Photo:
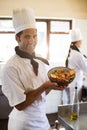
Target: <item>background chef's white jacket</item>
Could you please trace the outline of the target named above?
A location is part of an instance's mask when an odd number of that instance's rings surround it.
[[[4,69],[4,75],[2,79],[2,90],[3,92],[7,97],[11,106],[14,106],[26,100],[26,94],[25,96],[24,92],[27,92],[38,87],[48,79],[47,76],[46,65],[42,62],[39,60],[35,59],[39,64],[38,75],[37,77],[33,71],[33,68],[30,62],[30,59],[20,58],[19,56],[15,55],[9,60]],[[8,130],[49,130],[50,128],[48,121],[45,115],[45,107],[46,97],[45,92],[41,94],[41,97],[25,109],[21,111],[20,111],[15,108],[12,111],[9,116],[9,123]],[[32,81],[33,78],[33,83]]]
[[[68,59],[68,67],[72,69],[75,69],[76,71],[76,76],[74,81],[69,85],[70,87],[71,95],[70,93],[71,99],[72,100],[74,89],[74,88],[77,82],[78,92],[80,90],[83,84],[83,73],[87,73],[87,63],[85,57],[79,52],[75,50],[71,50],[70,55]]]

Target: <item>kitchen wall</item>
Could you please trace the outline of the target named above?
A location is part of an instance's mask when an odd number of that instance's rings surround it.
[[[87,0],[23,0],[25,1],[17,0],[0,0],[0,16],[3,17],[7,17],[12,16],[12,10],[15,8],[28,7],[32,7],[35,11],[36,17],[49,18],[59,18],[66,19],[64,18],[73,19],[73,28],[79,27],[83,35],[83,43],[82,50],[87,56],[87,43],[86,39],[87,35]],[[51,92],[47,97],[46,108],[46,112],[48,113],[52,113],[57,111],[59,103],[60,104],[61,104],[61,100],[62,94],[60,91],[51,91]]]
[[[65,18],[74,18],[87,19],[87,0],[21,0],[23,1],[19,0],[15,0],[13,3],[13,0],[0,0],[0,16],[11,16],[12,14],[12,10],[15,8],[27,7],[31,7],[34,8],[37,17],[50,17]]]

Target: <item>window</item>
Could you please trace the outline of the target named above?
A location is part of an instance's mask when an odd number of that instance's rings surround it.
[[[67,55],[70,44],[70,38],[69,31],[72,27],[72,21],[70,20],[59,20],[45,19],[47,20],[42,20],[44,21],[43,23],[41,19],[40,21],[39,19],[39,23],[37,19],[38,28],[39,26],[40,28],[37,29],[41,31],[39,32],[40,34],[41,35],[42,34],[42,37],[40,36],[42,39],[39,43],[40,45],[39,47],[38,45],[38,50],[42,51],[40,53],[46,58],[52,62],[56,62],[60,64],[60,65],[64,65],[65,63],[65,62]],[[44,39],[45,37],[45,40],[43,40]],[[42,32],[44,33],[40,33]],[[43,51],[43,55],[42,53]],[[41,23],[41,26],[40,25]],[[41,42],[42,41],[42,44]]]
[[[44,57],[47,58],[47,39],[46,41],[47,37],[47,27],[46,22],[39,22],[41,21],[37,22],[38,38],[38,41],[36,49],[36,52],[40,54]]]
[[[15,40],[14,30],[12,24],[12,20],[9,18],[1,18],[0,21],[0,62],[4,62],[8,60],[14,53],[14,48],[16,45],[17,44]]]
[[[69,47],[70,41],[69,34],[69,30],[70,30],[72,26],[72,22],[71,20],[67,20],[47,19],[36,19],[37,23],[38,35],[38,43],[35,51],[38,53],[40,53],[43,57],[48,59],[49,60],[53,62],[57,62],[62,63],[65,61]],[[0,60],[1,62],[6,61],[15,53],[14,50],[14,49],[17,44],[16,40],[15,39],[15,35],[14,30],[12,24],[12,19],[10,18],[0,18]]]
[[[51,21],[50,24],[50,31],[53,32],[68,32],[70,28],[69,27],[69,21]]]
[[[0,34],[0,61],[7,61],[15,52],[14,51],[14,47],[15,47],[17,43],[16,43],[14,34],[12,33],[4,33]]]
[[[70,42],[69,29],[70,31],[70,21],[66,21],[61,20],[57,21],[50,21],[50,25],[49,36],[49,60],[53,62],[54,62],[54,61],[59,63],[60,65],[63,64],[64,66],[67,55],[67,53],[69,48]]]

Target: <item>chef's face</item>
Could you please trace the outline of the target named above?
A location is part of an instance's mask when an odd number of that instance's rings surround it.
[[[37,42],[37,29],[27,29],[23,31],[19,37],[17,35],[16,37],[17,43],[18,41],[19,48],[24,51],[31,54],[34,52]]]

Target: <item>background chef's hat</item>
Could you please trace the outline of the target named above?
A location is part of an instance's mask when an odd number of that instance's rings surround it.
[[[26,29],[32,28],[36,28],[35,16],[34,13],[33,9],[29,8],[30,9],[26,8],[28,9],[21,9],[13,10],[13,25],[15,29],[15,32],[16,34],[20,32],[21,31],[25,30]]]
[[[80,31],[80,29],[74,29],[76,30],[71,30],[70,35],[71,33],[71,42],[75,42],[83,39],[82,35]]]

